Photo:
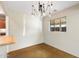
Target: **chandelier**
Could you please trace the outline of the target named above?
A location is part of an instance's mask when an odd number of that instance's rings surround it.
[[[35,4],[32,4],[32,15],[36,15],[45,16],[47,15],[51,16],[52,15],[52,11],[56,11],[52,9],[54,9],[53,6],[53,2],[51,1],[38,1],[37,4],[33,5]]]

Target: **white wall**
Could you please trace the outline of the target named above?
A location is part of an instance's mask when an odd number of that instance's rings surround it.
[[[38,17],[40,16],[37,16],[33,17],[33,16],[26,13],[21,13],[17,11],[13,11],[12,9],[8,8],[6,7],[8,6],[3,6],[6,13],[9,17],[9,34],[15,37],[16,39],[16,43],[14,44],[8,45],[8,49],[7,52],[8,52],[19,49],[31,46],[37,44],[43,43],[43,39],[42,28],[42,20]],[[26,30],[25,34],[27,35],[23,36],[23,25],[24,27],[23,23],[24,17],[25,15],[26,25]]]
[[[51,20],[47,17],[44,17],[43,23],[43,27],[44,35],[45,43],[55,47],[59,49],[67,52],[71,54],[79,57],[79,45],[78,47],[79,43],[79,4],[77,5],[62,11],[58,13],[57,13],[56,17],[54,16],[53,15],[54,18],[59,17],[67,16],[67,20],[66,18],[67,24],[67,32],[51,32],[50,33],[49,28],[50,24],[49,26],[50,21],[48,20]]]
[[[7,54],[6,46],[0,46],[0,58],[6,58],[7,56],[7,55],[6,52]]]

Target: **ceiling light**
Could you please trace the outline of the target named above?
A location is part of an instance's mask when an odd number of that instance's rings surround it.
[[[32,4],[32,15],[37,15],[44,16],[48,15],[51,16],[52,14],[53,9],[54,11],[53,6],[53,2],[51,1],[42,1],[40,2],[41,1],[37,2],[37,6],[36,4]]]

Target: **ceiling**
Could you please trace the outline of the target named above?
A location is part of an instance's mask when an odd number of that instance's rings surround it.
[[[26,13],[24,12],[31,13],[32,9],[32,7],[31,9],[32,4],[36,4],[38,2],[36,1],[5,1],[1,2],[4,8],[6,9],[7,8],[14,11],[22,12]],[[70,7],[74,5],[79,4],[79,2],[77,1],[53,1],[54,7],[54,9],[58,10],[56,11],[61,11],[62,10]]]

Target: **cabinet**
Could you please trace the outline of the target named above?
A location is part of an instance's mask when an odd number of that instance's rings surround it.
[[[5,14],[0,14],[0,37],[5,36],[8,34],[8,21],[7,16],[3,15]]]

